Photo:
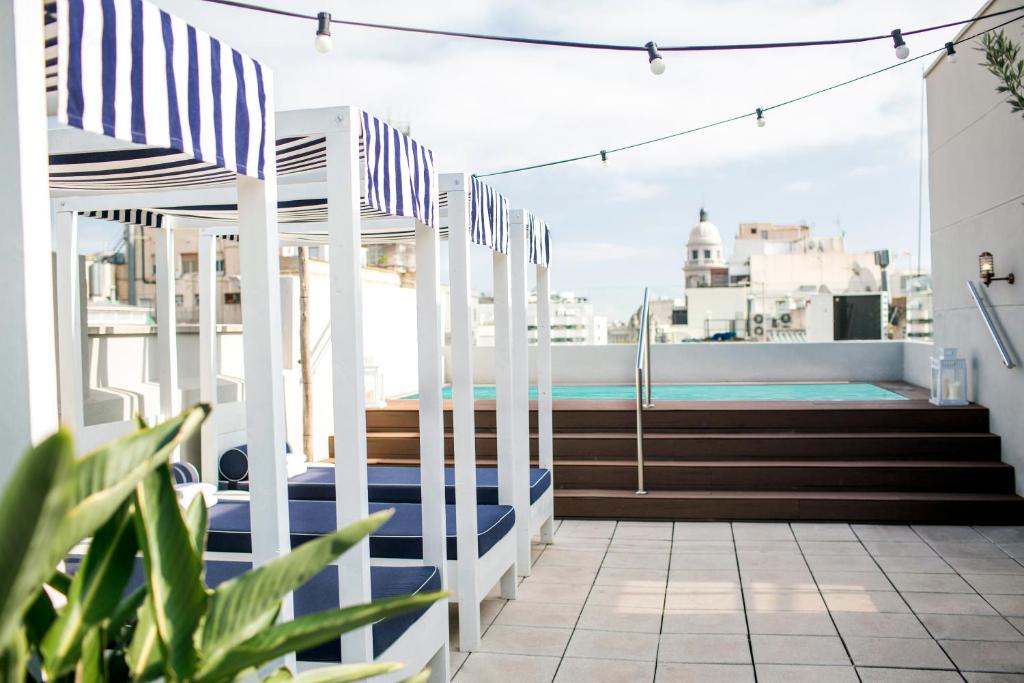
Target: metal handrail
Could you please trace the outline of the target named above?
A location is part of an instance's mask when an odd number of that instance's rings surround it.
[[[644,486],[643,423],[643,409],[653,407],[651,392],[650,330],[649,301],[649,289],[645,288],[638,324],[639,328],[635,368],[637,433],[637,495],[647,494]]]
[[[1002,359],[1003,364],[1009,369],[1015,368],[1016,364],[994,320],[986,307],[980,294],[972,281],[968,280],[967,283],[968,289],[977,306],[985,324],[997,347]]]

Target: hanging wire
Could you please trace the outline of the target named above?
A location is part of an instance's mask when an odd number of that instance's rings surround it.
[[[596,50],[645,52],[648,48],[640,45],[590,42],[513,36],[433,29],[418,27],[338,19],[331,17],[331,23],[341,25],[364,28],[429,35],[521,44]],[[892,39],[892,32],[882,34],[847,38],[797,41],[750,43],[665,46],[658,45],[658,49],[663,52],[729,51],[845,45]],[[317,22],[317,15],[301,13],[237,0],[201,0],[208,3]],[[972,23],[981,19],[1000,16],[1024,10],[1024,5],[970,18],[916,29],[901,31],[903,36],[916,35]]]
[[[760,108],[763,113],[806,100],[881,74],[931,56],[946,52],[945,46],[914,57],[861,75],[778,103]],[[724,125],[756,115],[754,110],[688,129],[614,148],[607,147],[603,150],[609,155],[619,152],[653,144]],[[487,173],[475,174],[479,178],[522,172],[599,157],[601,152],[588,154]],[[969,41],[1022,19],[1024,16],[1018,16],[983,31],[962,38],[953,42],[957,45]]]

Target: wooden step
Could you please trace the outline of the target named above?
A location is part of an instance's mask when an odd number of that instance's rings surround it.
[[[555,493],[555,515],[563,518],[673,520],[746,520],[908,523],[995,524],[1011,525],[1024,523],[1024,499],[1013,495],[893,492],[858,492],[836,491],[808,492],[776,491],[652,491],[643,496],[627,491],[602,489],[557,489]]]
[[[759,433],[645,433],[644,450],[647,460],[670,459],[725,460],[739,458],[812,459],[842,460],[853,459],[905,459],[998,461],[1000,457],[1000,437],[990,433],[939,433],[909,432],[871,433],[796,433],[763,432]],[[636,436],[616,433],[574,433],[554,435],[554,452],[556,459],[626,459],[636,457]],[[368,456],[378,458],[419,458],[418,432],[396,431],[368,433]],[[492,458],[496,456],[497,441],[493,435],[477,435],[476,446],[477,457]],[[453,455],[453,437],[448,433],[445,446],[447,456]],[[536,434],[531,439],[531,454],[537,456]]]
[[[1000,462],[910,461],[901,462],[889,460],[873,461],[741,460],[729,461],[710,460],[706,461],[647,461],[644,468],[645,486],[652,491],[724,490],[729,491],[893,491],[1013,494],[1015,485],[1013,467]],[[557,489],[590,489],[635,490],[637,479],[636,460],[608,461],[560,460],[555,463],[554,481]]]

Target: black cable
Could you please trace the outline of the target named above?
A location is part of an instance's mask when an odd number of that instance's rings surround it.
[[[534,45],[612,51],[629,51],[646,52],[646,47],[637,45],[602,43],[510,36],[445,30],[338,19],[332,18],[330,23],[347,26],[439,36]],[[660,52],[726,51],[844,45],[891,39],[892,33],[849,38],[800,41],[753,43],[665,46],[657,46]],[[241,0],[200,0],[204,2],[317,22],[317,16],[259,5]],[[1024,5],[1013,8],[943,24],[902,31],[903,36],[916,35],[975,22],[979,20],[1024,10]]]
[[[802,101],[883,73],[930,56],[945,52],[946,48],[942,47],[856,77],[769,106],[761,107],[760,111],[765,112]],[[756,110],[703,125],[615,148],[605,148],[603,153],[608,154],[624,151],[660,142],[727,124],[756,115]],[[601,157],[601,151],[569,158],[483,174],[475,174],[478,178],[515,173]],[[1024,16],[1018,16],[985,30],[951,42],[956,45],[970,41],[984,34],[998,29],[1024,18]],[[1016,9],[1022,12],[1024,7]]]

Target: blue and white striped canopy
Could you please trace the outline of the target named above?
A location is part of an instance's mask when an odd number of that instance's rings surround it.
[[[267,116],[273,101],[271,72],[256,61],[145,0],[58,0],[44,3],[47,47],[47,90],[57,92],[57,117],[66,125],[121,140],[177,152],[182,160],[199,160],[234,173],[264,178],[268,143]]]
[[[469,224],[471,241],[501,253],[508,253],[509,243],[509,201],[495,190],[473,176],[470,186],[470,217]]]
[[[437,227],[438,207],[438,183],[433,152],[387,123],[363,111],[362,117],[361,146],[365,151],[364,178],[366,204],[390,216],[414,218],[430,227]]]
[[[546,223],[529,212],[526,212],[526,237],[528,249],[528,258],[530,263],[545,267],[550,267],[550,231]]]

